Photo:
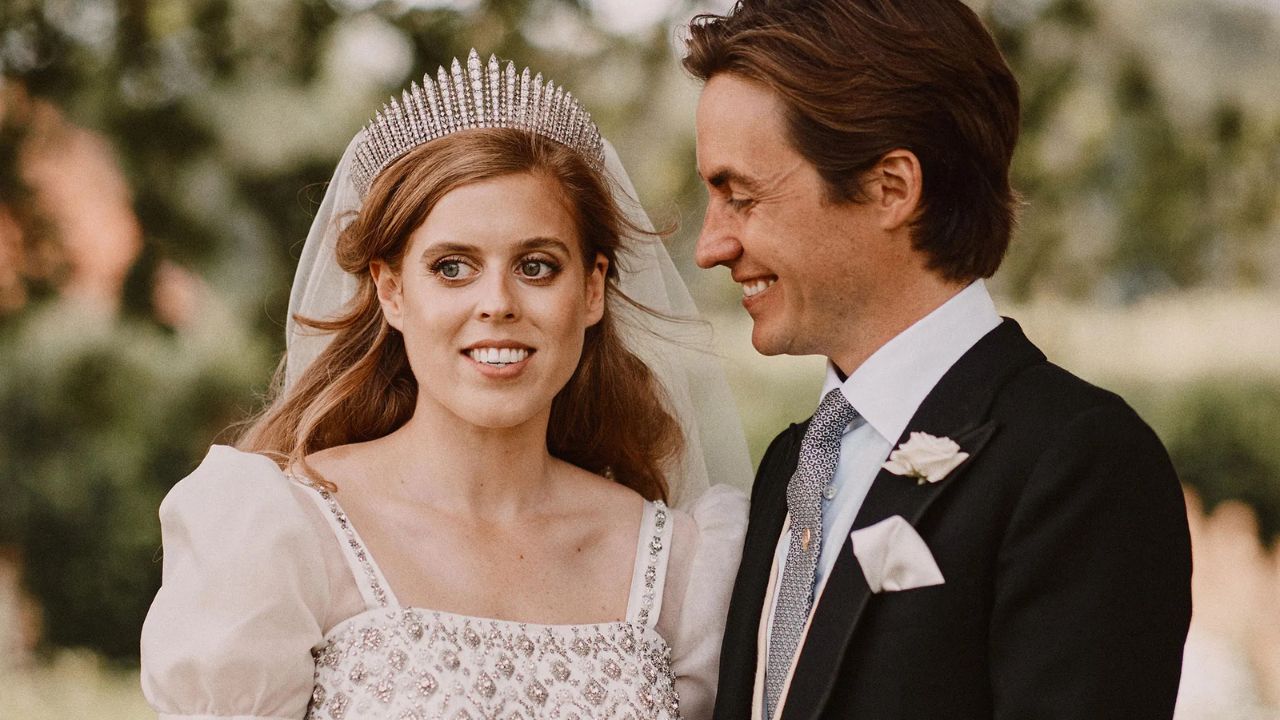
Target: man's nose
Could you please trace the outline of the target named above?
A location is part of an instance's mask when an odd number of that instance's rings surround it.
[[[695,246],[695,262],[701,268],[708,269],[718,265],[729,265],[741,255],[742,249],[734,225],[725,218],[723,213],[717,206],[713,198],[707,207],[703,225]]]

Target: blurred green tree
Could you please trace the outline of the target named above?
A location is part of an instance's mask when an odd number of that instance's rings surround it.
[[[54,646],[88,646],[112,658],[129,659],[137,656],[137,632],[160,579],[157,507],[172,483],[190,470],[214,438],[226,441],[226,425],[244,416],[254,402],[250,389],[260,387],[272,364],[271,352],[260,338],[249,337],[243,323],[213,312],[184,334],[170,333],[152,323],[104,318],[97,309],[71,304],[48,304],[7,327],[0,348],[0,467],[0,544],[17,544],[24,559],[24,583],[44,611],[43,641]]]
[[[1185,88],[1163,82],[1165,75],[1184,73],[1190,60],[1153,52],[1142,25],[1118,23],[1125,7],[1134,6],[1152,22],[1177,13],[1184,33],[1254,37],[1274,55],[1280,52],[1280,37],[1270,10],[1225,3],[1100,4],[1087,0],[993,0],[985,14],[1023,87],[1023,132],[1014,164],[1014,183],[1028,201],[1011,252],[996,283],[1005,293],[1020,301],[1042,292],[1107,302],[1131,302],[1151,293],[1203,286],[1249,287],[1276,283],[1279,270],[1266,248],[1280,233],[1280,121],[1276,106],[1244,101],[1245,91],[1270,82],[1265,77],[1279,68],[1266,65],[1248,82],[1222,83],[1211,99],[1191,98]]]

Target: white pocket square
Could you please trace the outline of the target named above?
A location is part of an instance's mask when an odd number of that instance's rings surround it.
[[[902,516],[893,516],[875,524],[851,533],[854,554],[873,593],[888,591],[899,591],[944,584],[945,580],[926,544],[912,526]]]

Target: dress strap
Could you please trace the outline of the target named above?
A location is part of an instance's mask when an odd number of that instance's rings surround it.
[[[626,620],[650,627],[655,627],[660,613],[674,523],[669,508],[660,500],[645,503],[637,547]]]
[[[311,495],[337,537],[341,549],[368,609],[395,606],[399,604],[380,570],[355,529],[331,492],[289,472],[290,478],[312,491]]]

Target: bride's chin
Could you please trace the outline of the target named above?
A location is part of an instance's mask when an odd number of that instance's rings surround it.
[[[545,412],[549,412],[550,403],[543,404],[526,403],[512,398],[487,398],[481,401],[460,403],[451,408],[452,412],[461,422],[479,429],[500,431],[516,429],[534,420]]]

